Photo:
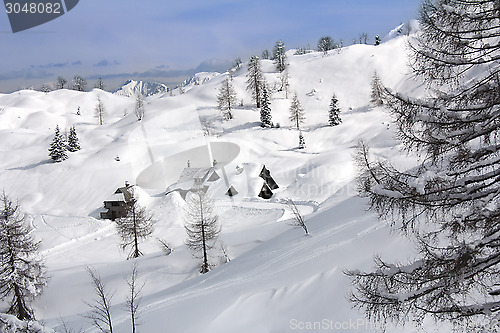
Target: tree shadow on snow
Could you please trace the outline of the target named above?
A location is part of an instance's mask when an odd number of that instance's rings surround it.
[[[10,170],[26,170],[33,169],[39,166],[47,164],[52,164],[53,162],[52,160],[48,159],[46,160],[44,160],[37,163],[32,164],[25,166],[13,168],[7,169]]]

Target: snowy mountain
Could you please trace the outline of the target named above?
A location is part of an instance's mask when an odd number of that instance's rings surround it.
[[[272,119],[281,128],[260,128],[259,115],[246,88],[246,65],[234,73],[232,82],[242,106],[234,110],[234,119],[224,122],[216,108],[219,85],[229,74],[200,73],[186,83],[187,90],[182,94],[157,96],[145,105],[145,118],[139,123],[132,111],[135,100],[127,97],[139,92],[147,96],[167,91],[163,85],[131,81],[114,94],[94,90],[86,93],[64,90],[47,93],[24,91],[0,95],[0,186],[10,197],[19,198],[36,238],[40,240],[51,279],[42,297],[34,302],[36,315],[52,329],[61,330],[61,317],[70,328],[94,332],[90,321],[82,317],[90,309],[83,301],[92,301],[93,293],[86,267],[94,267],[114,296],[112,302],[113,321],[117,332],[130,331],[129,317],[124,305],[128,290],[125,282],[133,263],[137,263],[142,291],[140,330],[144,332],[289,332],[320,327],[324,330],[374,332],[378,329],[353,308],[346,298],[351,283],[342,272],[346,269],[371,269],[374,253],[390,260],[413,256],[412,245],[366,209],[367,200],[357,196],[353,155],[358,139],[366,140],[377,157],[390,159],[395,165],[407,165],[414,157],[400,156],[389,116],[382,108],[370,106],[370,83],[375,70],[387,86],[399,91],[418,91],[418,83],[407,78],[407,36],[400,36],[378,46],[354,45],[325,55],[315,52],[298,56],[288,51],[290,93],[297,93],[306,117],[302,130],[306,143],[306,149],[298,149],[298,133],[289,119],[290,99],[279,89],[280,77],[271,61],[263,60],[262,66],[265,78],[272,90]],[[210,167],[214,159],[219,177],[208,190],[214,197],[222,231],[219,237],[231,262],[218,253],[210,257],[215,269],[204,275],[198,273],[199,264],[186,246],[183,214],[185,203],[179,192],[165,193],[187,179],[186,167],[197,168],[192,175]],[[98,219],[103,202],[127,181],[137,185],[141,192],[141,201],[154,215],[155,227],[154,236],[141,243],[142,257],[130,261],[121,249],[114,222]],[[82,149],[60,163],[51,163],[47,151],[57,124],[63,132],[75,125]],[[263,199],[254,192],[259,171],[264,164],[278,185],[271,199]],[[290,225],[294,214],[285,205],[287,198],[292,198],[305,218],[310,234]],[[340,126],[328,127],[328,108],[333,92],[338,97],[343,122]],[[105,107],[104,125],[98,125],[94,113],[98,97]],[[165,240],[174,249],[170,255],[163,255],[157,239]],[[387,332],[415,332],[412,326],[389,328]],[[425,326],[427,332],[448,332],[431,322]],[[231,185],[239,192],[233,198],[225,194]]]
[[[131,96],[135,96],[141,94],[144,96],[150,96],[165,93],[169,91],[169,88],[164,84],[160,83],[139,81],[132,80],[128,80],[114,93],[117,95],[130,97]]]

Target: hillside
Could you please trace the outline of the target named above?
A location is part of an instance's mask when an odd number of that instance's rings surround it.
[[[272,96],[272,118],[281,128],[264,129],[259,126],[259,114],[246,90],[246,65],[234,73],[233,82],[242,105],[234,111],[234,119],[223,122],[216,108],[216,98],[220,84],[229,74],[201,73],[181,91],[145,98],[145,120],[138,122],[134,113],[135,98],[95,90],[85,93],[63,90],[47,93],[24,91],[0,95],[0,186],[9,196],[19,199],[34,229],[33,235],[42,241],[42,249],[51,279],[43,296],[35,302],[36,317],[58,331],[61,317],[71,328],[93,332],[90,321],[81,316],[89,309],[84,303],[93,297],[86,266],[94,267],[114,294],[113,317],[117,332],[129,332],[129,318],[124,306],[127,289],[125,281],[134,261],[138,264],[140,281],[145,283],[141,305],[141,332],[286,332],[321,328],[326,330],[372,332],[377,331],[345,299],[351,287],[343,269],[371,269],[373,256],[380,253],[386,259],[404,260],[413,256],[412,245],[367,209],[367,201],[357,196],[355,179],[356,171],[352,158],[358,139],[367,140],[376,156],[390,159],[398,165],[410,165],[413,158],[399,155],[389,117],[382,109],[370,106],[370,83],[375,70],[387,86],[401,91],[415,91],[420,86],[407,77],[406,36],[388,40],[379,46],[355,45],[335,51],[294,56],[292,50],[288,52],[290,93],[296,92],[307,115],[303,131],[307,148],[298,150],[298,133],[288,118],[290,101],[276,88]],[[217,155],[218,167],[228,180],[221,179],[211,189],[222,230],[219,239],[224,243],[231,261],[204,275],[198,274],[198,264],[184,244],[186,238],[182,217],[184,202],[178,193],[165,194],[168,187],[175,183],[187,163],[205,163],[196,147],[206,147],[207,143],[221,144]],[[113,222],[99,219],[102,202],[127,181],[139,185],[142,194],[141,200],[155,214],[155,235],[141,245],[145,257],[127,261],[127,254],[121,251]],[[55,164],[49,160],[47,153],[56,124],[63,130],[75,125],[82,147],[64,162]],[[262,165],[268,168],[280,187],[269,201],[256,197],[238,176],[241,168],[250,171]],[[292,197],[306,218],[310,236],[290,224],[292,215],[282,203]],[[327,126],[329,102],[333,92],[338,96],[343,123],[335,127]],[[278,87],[279,77],[271,61],[263,60],[263,68],[269,87]],[[105,106],[104,124],[99,126],[93,114],[98,97]],[[167,257],[161,252],[156,237],[167,241],[175,250]],[[224,194],[228,184],[234,184],[241,193],[231,198]],[[414,332],[412,328],[388,328],[389,332]],[[444,332],[432,323],[426,328],[428,332]],[[215,257],[212,262],[220,263],[224,259]]]

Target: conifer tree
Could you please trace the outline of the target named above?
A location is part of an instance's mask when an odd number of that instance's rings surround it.
[[[340,117],[340,110],[337,104],[338,103],[338,99],[337,99],[335,94],[333,94],[330,105],[329,114],[329,124],[330,126],[334,126],[339,125],[342,121]]]
[[[264,83],[264,79],[261,68],[260,61],[259,57],[253,55],[250,59],[248,66],[247,83],[247,90],[251,91],[253,99],[256,103],[256,107],[260,109],[261,88]]]
[[[376,71],[374,74],[371,83],[371,90],[370,101],[372,105],[377,106],[383,105],[383,101],[382,96],[384,87]]]
[[[273,59],[276,66],[276,68],[280,73],[284,71],[286,68],[286,54],[285,45],[282,41],[278,41],[275,45],[273,52]]]
[[[66,144],[64,138],[60,132],[59,126],[57,125],[55,129],[53,140],[49,149],[49,155],[54,162],[61,162],[67,159],[68,158],[66,150]]]
[[[322,52],[326,55],[328,52],[328,51],[333,49],[334,47],[334,42],[331,36],[324,36],[319,39],[317,47],[318,51]]]
[[[116,226],[117,231],[122,241],[121,247],[124,250],[130,247],[131,249],[127,259],[136,258],[143,255],[139,248],[139,242],[146,239],[151,236],[154,230],[153,217],[145,208],[139,204],[137,198],[134,194],[132,188],[129,188],[128,191],[131,192],[131,198],[126,202],[127,216],[117,219]]]
[[[376,35],[375,38],[375,44],[373,45],[377,46],[381,44],[381,39],[379,35]]]
[[[77,135],[75,126],[74,126],[70,128],[70,132],[68,137],[67,150],[71,152],[75,152],[79,150],[80,150],[80,146],[78,137]]]
[[[34,320],[34,314],[29,304],[37,297],[40,296],[47,281],[46,271],[45,266],[38,253],[40,242],[35,242],[30,233],[31,229],[25,220],[25,217],[18,202],[14,202],[3,192],[0,196],[0,297],[3,301],[8,302],[9,308],[6,313],[14,315],[21,320]]]
[[[218,106],[219,111],[221,112],[224,120],[228,120],[233,118],[232,111],[237,102],[237,98],[236,93],[232,84],[227,77],[222,83],[219,90],[219,95],[217,96]]]
[[[261,108],[260,113],[261,127],[272,127],[272,118],[270,104],[270,97],[266,85],[263,85],[262,88]]]
[[[385,161],[372,161],[366,144],[360,143],[357,160],[362,169],[359,178],[361,192],[369,197],[373,209],[416,242],[418,257],[403,263],[390,263],[377,256],[373,272],[348,271],[356,288],[350,297],[355,305],[365,311],[367,317],[382,323],[389,321],[404,322],[432,317],[439,321],[450,321],[465,332],[487,332],[480,322],[500,320],[500,161],[499,157],[500,143],[500,65],[497,59],[500,55],[499,5],[498,1],[428,0],[423,3],[420,20],[422,29],[411,43],[411,59],[415,77],[423,79],[427,84],[426,97],[420,98],[383,89],[382,100],[393,116],[398,136],[402,141],[404,149],[418,154],[420,158],[409,170],[400,170]]]
[[[79,75],[75,75],[73,79],[73,90],[79,91],[82,92],[86,91],[87,87],[87,83],[85,79]]]
[[[144,101],[143,97],[141,93],[138,93],[136,96],[135,110],[135,114],[137,118],[138,121],[140,121],[144,118],[145,112]]]
[[[261,57],[263,59],[268,60],[270,57],[270,53],[267,49],[263,51]]]
[[[97,103],[95,109],[95,115],[98,119],[99,125],[103,125],[105,112],[104,106],[102,102],[98,96]]]
[[[220,228],[218,224],[218,217],[214,211],[214,203],[212,199],[200,189],[189,193],[187,199],[187,204],[184,216],[185,223],[185,227],[188,237],[185,244],[192,250],[195,257],[201,258],[202,262],[200,266],[200,273],[204,274],[210,270],[209,253],[214,247],[216,243],[217,237],[220,232]]]
[[[291,103],[290,110],[290,115],[289,119],[294,123],[295,123],[297,129],[300,130],[300,124],[302,124],[303,123],[305,119],[305,115],[304,110],[301,106],[297,94],[294,94],[294,96]]]
[[[102,90],[105,90],[105,85],[102,79],[103,78],[99,78],[95,86],[95,88]]]
[[[56,84],[55,89],[59,90],[60,89],[64,89],[65,86],[67,82],[63,77],[59,76],[58,75],[56,82]]]

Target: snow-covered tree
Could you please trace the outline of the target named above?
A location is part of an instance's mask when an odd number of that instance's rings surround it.
[[[401,171],[386,162],[372,162],[367,145],[361,143],[357,161],[362,167],[360,186],[380,215],[391,220],[396,227],[415,240],[419,253],[418,257],[406,263],[389,263],[377,257],[374,272],[349,271],[356,289],[351,297],[355,305],[363,309],[369,318],[383,322],[389,320],[399,321],[418,320],[431,316],[440,321],[452,321],[468,333],[476,331],[475,323],[500,319],[500,125],[500,81],[499,6],[496,0],[435,0],[423,2],[420,20],[422,30],[412,44],[412,67],[416,76],[424,79],[428,84],[427,97],[419,98],[383,89],[384,104],[392,113],[398,135],[407,151],[419,152],[420,158],[412,169]]]
[[[248,67],[247,82],[246,80],[247,86],[247,90],[251,91],[253,99],[256,103],[256,107],[260,109],[261,88],[264,83],[264,79],[261,68],[260,59],[256,56],[252,56],[249,61]]]
[[[71,152],[75,152],[79,150],[80,150],[80,146],[78,137],[76,132],[76,128],[74,126],[70,128],[67,145],[67,150]]]
[[[300,149],[304,149],[306,146],[305,139],[301,130],[299,130],[299,144],[298,148]]]
[[[238,70],[242,67],[242,60],[240,58],[237,58],[236,60],[235,58],[234,67],[237,71]]]
[[[270,58],[270,54],[269,49],[268,51],[267,49],[263,51],[261,57],[263,59],[268,60]]]
[[[334,126],[339,125],[342,121],[340,117],[340,109],[337,104],[338,104],[338,100],[335,94],[333,94],[332,97],[330,105],[329,114],[329,124],[330,126]]]
[[[218,104],[218,108],[222,115],[224,120],[228,120],[233,118],[232,111],[237,102],[237,96],[233,86],[228,77],[222,83],[219,90],[219,94],[217,97]]]
[[[103,104],[99,97],[98,96],[97,103],[95,109],[95,115],[98,120],[99,124],[99,125],[103,125],[105,112],[105,109]]]
[[[87,90],[87,83],[85,79],[81,76],[79,75],[75,75],[73,79],[73,83],[72,88],[74,90],[83,92]]]
[[[68,157],[66,150],[66,143],[63,136],[60,132],[59,126],[57,125],[54,132],[54,136],[51,145],[49,149],[49,155],[54,162],[60,162],[66,160]]]
[[[382,83],[376,71],[374,74],[371,83],[371,91],[370,100],[371,104],[375,106],[379,106],[383,104],[383,101],[382,96],[384,88]]]
[[[38,253],[40,242],[36,242],[32,237],[30,233],[31,229],[26,222],[19,203],[12,201],[4,192],[0,196],[0,299],[8,303],[9,307],[7,313],[14,315],[21,320],[31,320],[35,318],[32,310],[30,304],[36,297],[40,296],[47,281],[46,270],[43,262]]]
[[[327,54],[328,51],[333,49],[334,47],[334,42],[331,36],[324,36],[319,39],[317,47],[317,50],[324,53],[325,54]]]
[[[48,84],[44,84],[40,87],[40,91],[46,93],[51,92],[52,90],[52,89]]]
[[[185,227],[188,237],[185,244],[192,250],[195,257],[203,259],[200,268],[200,273],[204,274],[210,270],[209,257],[209,252],[214,248],[220,229],[218,222],[218,217],[214,211],[214,201],[205,193],[200,189],[188,194],[186,207],[184,217]]]
[[[144,118],[145,112],[144,101],[143,97],[141,93],[137,93],[136,98],[135,109],[135,114],[137,118],[138,121],[140,121]]]
[[[60,89],[64,89],[65,86],[67,82],[63,77],[59,76],[58,76],[56,80],[56,84],[55,89],[59,90]]]
[[[273,58],[276,68],[280,73],[284,71],[286,68],[286,54],[285,45],[281,40],[277,42],[276,42],[275,46],[273,50]]]
[[[142,256],[142,252],[139,249],[139,242],[146,239],[151,236],[154,230],[153,217],[145,208],[139,204],[131,188],[128,190],[132,192],[132,196],[128,201],[126,205],[127,215],[124,217],[117,219],[116,224],[116,228],[122,242],[121,246],[123,250],[131,248],[128,259],[135,258]]]
[[[295,123],[297,129],[300,130],[300,124],[304,123],[305,117],[304,109],[302,108],[299,100],[297,94],[294,94],[291,104],[289,111],[290,109],[290,115],[289,119],[294,123]]]
[[[375,41],[374,45],[377,46],[381,44],[381,39],[379,35],[376,35],[375,37]]]
[[[272,127],[272,119],[270,103],[270,98],[268,90],[265,84],[262,87],[262,91],[261,104],[260,113],[261,127]]]
[[[102,79],[103,78],[99,78],[95,86],[95,88],[102,90],[105,90],[105,85]]]

